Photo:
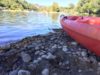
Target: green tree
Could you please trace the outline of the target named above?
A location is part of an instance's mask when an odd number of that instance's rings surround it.
[[[80,0],[77,6],[77,11],[80,13],[85,13],[89,15],[91,15],[96,14],[96,15],[100,14],[99,12],[100,10],[100,0]]]

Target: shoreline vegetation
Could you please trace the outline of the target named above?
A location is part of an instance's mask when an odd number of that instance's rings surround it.
[[[100,10],[100,7],[99,9],[100,5],[100,0],[79,0],[79,2],[78,3],[74,5],[75,4],[70,4],[67,6],[66,4],[66,7],[61,7],[58,3],[54,2],[51,6],[40,6],[42,5],[28,3],[27,1],[23,0],[12,0],[14,1],[10,0],[0,0],[0,10],[3,11],[9,11],[13,12],[20,11],[29,11],[44,12],[63,12],[67,13],[71,15],[76,15],[89,16],[87,15],[94,16],[100,16],[100,12],[99,14]]]

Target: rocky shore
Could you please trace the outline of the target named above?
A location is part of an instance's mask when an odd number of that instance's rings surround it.
[[[41,35],[30,37],[25,38],[22,40],[11,44],[6,47],[2,48],[0,48],[0,75],[100,75],[100,63],[97,59],[97,58],[94,54],[90,52],[79,44],[72,39],[67,35],[66,34],[63,30],[59,29],[58,30],[54,30],[54,33],[50,33],[46,35]]]

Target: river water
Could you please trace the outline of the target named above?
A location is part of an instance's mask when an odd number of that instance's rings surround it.
[[[52,29],[59,28],[61,28],[61,26],[59,22],[59,18],[60,14],[58,13],[47,13],[31,12],[1,12],[0,10],[0,45],[4,45],[11,42],[15,41],[20,40],[26,37],[31,36],[42,34],[46,34],[53,31],[52,30]]]

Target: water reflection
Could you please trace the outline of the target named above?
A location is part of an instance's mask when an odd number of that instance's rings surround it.
[[[50,16],[53,22],[57,22],[57,21],[59,17],[59,13],[49,13]]]
[[[0,12],[0,44],[4,44],[10,41],[13,41],[21,39],[28,36],[36,35],[41,34],[45,34],[49,32],[52,32],[52,28],[60,28],[59,19],[59,14],[57,13],[45,13],[29,12],[12,12],[14,13],[8,12]]]

